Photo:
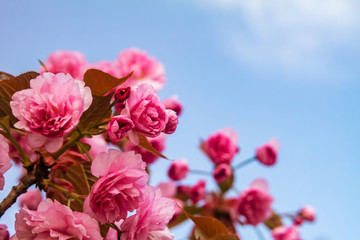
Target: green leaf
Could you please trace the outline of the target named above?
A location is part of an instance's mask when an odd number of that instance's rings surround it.
[[[265,225],[271,230],[275,228],[283,225],[281,218],[281,216],[279,216],[276,212],[272,211],[271,215],[268,219],[267,218],[264,222]]]
[[[140,134],[137,134],[139,138],[139,142],[138,146],[145,149],[155,155],[165,159],[169,159],[168,158],[158,151],[153,148],[151,144],[146,137]]]
[[[80,119],[80,128],[83,130],[90,126],[92,124],[98,121],[100,122],[105,119],[110,117],[112,112],[110,108],[109,110],[110,105],[110,101],[112,97],[112,94],[110,94],[106,96],[97,96],[93,95],[93,100],[91,105],[88,110],[85,111],[82,115]]]
[[[98,96],[102,96],[107,93],[109,92],[126,81],[127,79],[131,77],[132,73],[132,72],[126,76],[122,78],[116,78],[111,75],[100,70],[94,69],[89,69],[85,72],[84,76],[84,80],[85,84],[91,88],[92,94]]]
[[[238,239],[237,236],[230,233],[223,223],[216,219],[216,218],[204,216],[194,216],[184,211],[185,215],[192,220],[195,224],[196,225],[195,230],[195,238],[200,240],[207,239],[223,239],[220,237],[226,237],[229,239],[233,239],[228,237],[236,237],[234,239]]]
[[[34,79],[35,78],[39,75],[39,73],[33,72],[26,72],[16,77],[12,77],[4,79],[0,81],[0,97],[6,99],[4,100],[10,101],[13,94],[18,91],[25,89],[30,88],[30,80]]]
[[[223,181],[217,183],[219,187],[220,188],[222,193],[224,193],[228,191],[228,190],[232,188],[234,180],[234,175],[230,175],[232,176],[227,179]]]

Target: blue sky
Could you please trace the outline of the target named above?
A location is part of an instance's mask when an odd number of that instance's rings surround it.
[[[249,1],[235,0],[192,1],[166,0],[120,2],[114,1],[39,1],[33,2],[23,1],[3,1],[0,19],[1,38],[0,51],[0,70],[14,74],[38,69],[38,59],[45,60],[48,54],[58,49],[80,50],[91,62],[106,59],[113,60],[121,50],[134,46],[144,50],[162,61],[165,66],[168,80],[167,86],[159,93],[163,99],[176,93],[184,104],[184,110],[177,132],[168,138],[167,156],[174,159],[185,157],[194,169],[211,169],[211,165],[198,148],[199,141],[219,129],[230,126],[239,133],[241,152],[233,162],[238,162],[252,156],[256,147],[273,137],[277,137],[282,145],[277,166],[267,168],[255,163],[238,171],[236,180],[237,188],[242,189],[258,177],[265,177],[270,182],[270,191],[275,199],[274,208],[280,212],[295,210],[304,204],[311,204],[317,209],[318,217],[316,224],[304,226],[301,230],[303,239],[317,240],[355,239],[357,235],[360,195],[359,185],[360,131],[359,121],[360,79],[360,36],[359,3],[354,0],[276,0],[272,1],[258,0]],[[244,239],[256,239],[254,232],[250,229],[239,229]],[[151,178],[152,184],[167,179],[164,171]],[[14,210],[0,220],[11,227]],[[168,162],[160,159],[153,168],[167,168]],[[185,236],[183,228],[173,230],[178,240]],[[185,183],[197,180],[199,176],[191,176]],[[209,179],[209,188],[214,188],[214,183]],[[4,190],[0,195],[2,199],[8,191]],[[7,190],[14,183],[7,181]],[[7,177],[13,176],[12,171]]]

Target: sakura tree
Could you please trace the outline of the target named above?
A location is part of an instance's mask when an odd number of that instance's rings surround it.
[[[265,223],[275,240],[300,240],[299,228],[305,222],[314,222],[315,210],[310,206],[305,206],[293,213],[276,213],[272,207],[274,199],[269,190],[269,185],[265,179],[256,179],[235,197],[228,194],[231,189],[238,191],[234,183],[237,170],[255,161],[265,166],[273,166],[277,161],[280,144],[275,138],[258,147],[253,156],[238,164],[233,164],[233,159],[240,150],[236,131],[230,128],[218,130],[200,144],[200,148],[213,164],[213,173],[193,169],[186,159],[172,160],[163,155],[167,135],[175,132],[182,112],[182,104],[175,96],[161,101],[157,93],[166,83],[164,66],[160,62],[143,51],[133,48],[121,52],[116,60],[88,63],[83,53],[71,51],[56,51],[49,56],[38,72],[32,71],[16,76],[0,71],[0,191],[4,186],[4,173],[16,164],[23,168],[23,176],[0,203],[0,216],[17,201],[21,208],[16,214],[15,227],[16,232],[10,239],[118,239],[125,240],[174,239],[171,228],[189,220],[195,224],[189,239],[240,239],[238,229],[245,225],[254,226]],[[169,162],[168,175],[171,180],[150,187],[148,166],[160,159]],[[190,174],[211,174],[218,187],[215,191],[206,189],[207,183],[204,179],[190,185],[185,185],[180,181]],[[10,235],[6,225],[0,225],[0,239],[9,239]],[[283,225],[283,218],[291,219],[292,225]],[[33,184],[37,190],[28,190]]]

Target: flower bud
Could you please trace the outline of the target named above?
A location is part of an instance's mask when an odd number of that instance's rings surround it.
[[[223,163],[219,165],[214,169],[213,174],[214,179],[218,182],[221,182],[229,178],[232,174],[232,167],[225,163]]]
[[[315,219],[315,210],[312,206],[306,205],[302,207],[299,212],[298,215],[299,216],[304,220],[306,221],[313,222]]]
[[[170,166],[168,171],[168,175],[172,180],[177,181],[185,178],[187,175],[189,171],[188,165],[186,161],[187,160],[176,160],[178,161],[174,161]]]
[[[206,197],[206,193],[205,189],[206,183],[204,180],[200,180],[197,184],[191,187],[189,193],[191,201],[195,204]]]
[[[279,147],[280,146],[277,140],[278,139],[271,139],[269,142],[259,147],[256,151],[256,160],[257,158],[260,162],[261,163],[267,166],[271,166],[275,164],[276,163]]]
[[[177,127],[179,120],[178,122],[178,117],[174,111],[172,110],[166,110],[166,113],[168,117],[168,121],[165,128],[163,132],[167,134],[171,134],[174,133]]]
[[[107,129],[106,131],[109,137],[112,141],[117,142],[128,135],[130,131],[134,128],[134,124],[132,120],[126,117],[120,116],[116,116],[112,118],[107,127]]]
[[[117,90],[114,97],[117,102],[119,103],[123,103],[129,96],[131,89],[130,87],[125,87],[127,88],[121,88]]]

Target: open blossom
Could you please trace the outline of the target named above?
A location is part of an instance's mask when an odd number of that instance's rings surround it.
[[[199,180],[198,183],[191,187],[190,186],[189,192],[189,196],[192,202],[195,204],[206,197],[206,189],[205,191],[206,182],[203,180]]]
[[[7,230],[7,226],[3,224],[0,224],[0,239],[3,240],[9,240],[9,232]]]
[[[271,233],[274,240],[301,240],[298,228],[295,226],[279,226],[272,230]]]
[[[126,151],[134,151],[142,156],[143,162],[144,160],[147,164],[151,164],[153,163],[159,158],[158,156],[153,154],[147,150],[136,145],[129,141],[126,141],[123,145],[123,150]],[[156,150],[161,153],[165,150],[166,136],[163,132],[159,136],[152,138],[147,138],[152,147]]]
[[[172,180],[177,181],[185,178],[187,175],[189,171],[188,164],[185,159],[180,160],[174,161],[173,161],[169,168],[168,173],[168,175]]]
[[[79,212],[74,212],[68,207],[59,203],[59,202],[47,199],[39,204],[37,211],[30,210],[26,207],[22,208],[15,216],[16,217],[15,226],[16,233],[15,234],[15,239],[28,240],[37,239],[41,240],[50,239],[57,239],[61,240],[77,238],[81,240],[96,240],[101,239],[98,223],[87,214]]]
[[[38,190],[30,190],[20,196],[19,199],[19,203],[20,207],[24,207],[25,206],[30,210],[35,210],[39,207],[38,206],[43,199],[40,191]]]
[[[177,96],[173,96],[169,98],[162,101],[163,105],[164,103],[165,108],[171,110],[175,111],[178,116],[180,116],[182,112],[183,108],[182,103],[177,100]]]
[[[252,225],[256,226],[258,224],[262,222],[266,219],[271,215],[271,206],[273,199],[268,192],[268,184],[265,180],[261,179],[257,179],[245,190],[239,195],[238,199],[237,212],[240,216],[245,218],[245,222]]]
[[[130,152],[121,152],[115,149],[111,149],[106,153],[101,153],[92,161],[91,171],[93,175],[100,179],[93,185],[90,195],[86,198],[83,211],[94,217],[103,224],[108,222],[113,223],[127,217],[127,211],[132,211],[136,209],[142,199],[143,195],[146,190],[147,184],[149,177],[145,170],[146,163],[141,160],[141,155]]]
[[[130,131],[134,128],[134,124],[132,120],[129,118],[122,116],[114,116],[110,121],[108,124],[107,129],[106,131],[111,141],[117,142],[129,135]]]
[[[239,147],[237,146],[238,142],[238,137],[235,131],[229,128],[226,128],[215,133],[210,136],[207,140],[203,142],[203,148],[206,153],[215,164],[225,163],[230,164],[230,163],[235,155],[239,151]]]
[[[164,231],[168,223],[173,216],[175,211],[175,205],[174,201],[166,197],[162,197],[160,191],[154,191],[150,185],[144,194],[144,198],[136,210],[136,214],[131,216],[124,221],[121,226],[121,229],[123,232],[121,236],[121,240],[133,240],[162,239],[160,238],[153,238],[152,232]],[[167,239],[173,239],[171,238],[164,238]]]
[[[121,86],[136,86],[140,84],[146,83],[150,84],[157,90],[162,89],[166,81],[165,72],[163,65],[153,57],[148,56],[146,52],[140,50],[135,48],[131,48],[120,53],[118,57],[114,63],[118,76],[116,77],[123,77],[127,75],[133,71],[132,76]]]
[[[10,163],[9,150],[9,145],[5,138],[1,135],[0,136],[0,190],[3,190],[4,184],[5,184],[4,173],[10,169],[12,165],[11,161]]]
[[[49,55],[49,56],[45,63],[46,69],[47,71],[55,74],[60,73],[70,74],[73,78],[81,80],[85,71],[87,66],[87,62],[84,55],[80,52],[76,51],[66,51],[58,50]],[[40,73],[44,73],[45,69],[42,67],[39,71]]]
[[[312,206],[308,205],[306,205],[302,207],[299,212],[298,215],[300,217],[304,220],[312,222],[315,220],[315,214],[316,216],[315,210]]]
[[[164,106],[159,99],[154,89],[151,85],[147,84],[142,84],[135,88],[132,88],[129,97],[127,101],[131,118],[135,126],[134,130],[140,133],[145,136],[150,137],[155,137],[165,130],[166,124],[168,121],[168,117]]]
[[[50,152],[55,152],[63,144],[63,136],[70,132],[76,127],[83,112],[88,109],[92,101],[92,97],[90,88],[85,86],[83,81],[73,79],[70,75],[61,73],[57,74],[49,73],[45,73],[30,81],[30,89],[21,90],[13,94],[10,104],[14,115],[19,120],[14,126],[28,132],[28,142],[31,147],[35,148],[40,147],[45,144],[46,149]]]
[[[280,147],[280,145],[277,139],[273,138],[267,143],[259,147],[256,151],[256,160],[257,158],[260,162],[261,163],[265,165],[270,166],[275,164],[277,159],[278,151]]]
[[[221,163],[223,164],[220,164],[214,169],[213,174],[214,179],[218,182],[224,181],[225,180],[229,178],[232,174],[232,170],[231,166],[225,163]]]

